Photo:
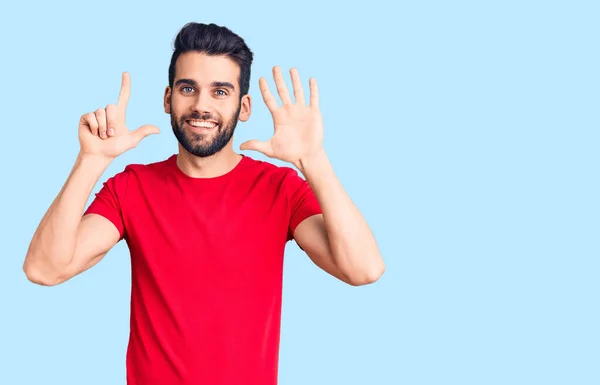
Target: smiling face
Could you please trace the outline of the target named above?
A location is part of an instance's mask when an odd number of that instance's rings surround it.
[[[191,154],[200,157],[207,157],[215,154],[231,143],[232,136],[238,121],[246,121],[250,114],[250,99],[249,95],[240,96],[239,78],[240,68],[234,61],[224,56],[210,56],[203,53],[193,52],[187,52],[178,57],[176,65],[175,76],[172,87],[167,87],[165,94],[165,112],[171,114],[171,123],[174,134],[182,147]]]

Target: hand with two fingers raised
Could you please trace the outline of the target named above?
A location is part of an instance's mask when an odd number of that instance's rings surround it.
[[[141,140],[147,136],[153,134],[158,134],[161,130],[153,125],[144,125],[131,132],[126,125],[126,110],[130,94],[130,75],[125,71],[122,76],[122,83],[119,97],[116,105],[112,104],[107,105],[106,108],[100,108],[93,112],[88,113],[81,116],[79,123],[78,133],[80,145],[80,153],[83,155],[89,155],[100,156],[110,161],[130,149],[136,147]]]

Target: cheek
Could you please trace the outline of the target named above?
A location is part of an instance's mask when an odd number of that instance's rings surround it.
[[[172,102],[170,107],[171,111],[171,115],[179,121],[179,119],[186,115],[185,108],[181,104]]]
[[[240,113],[241,115],[243,107],[239,105],[241,104],[236,103],[227,107],[227,112],[224,116],[229,122],[235,119],[239,109],[239,115]]]
[[[186,109],[190,102],[191,101],[187,100],[179,95],[176,95],[171,97],[170,101],[171,111],[180,114]]]

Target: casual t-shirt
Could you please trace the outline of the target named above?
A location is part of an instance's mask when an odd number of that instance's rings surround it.
[[[284,252],[286,242],[292,240],[295,227],[305,219],[322,211],[308,183],[292,168],[278,166],[244,156],[232,171],[216,178],[193,178],[180,171],[174,154],[166,160],[146,165],[130,165],[106,181],[85,213],[103,215],[114,224],[130,249],[132,272],[130,335],[126,357],[127,381],[128,385],[247,385],[251,384],[272,385],[277,384]]]

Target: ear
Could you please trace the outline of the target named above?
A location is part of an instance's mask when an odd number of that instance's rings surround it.
[[[165,90],[164,101],[164,107],[165,113],[170,114],[171,112],[171,88],[167,86]]]
[[[242,97],[241,101],[241,105],[239,117],[239,121],[245,122],[246,121],[250,118],[251,112],[251,99],[250,95],[247,94]]]

